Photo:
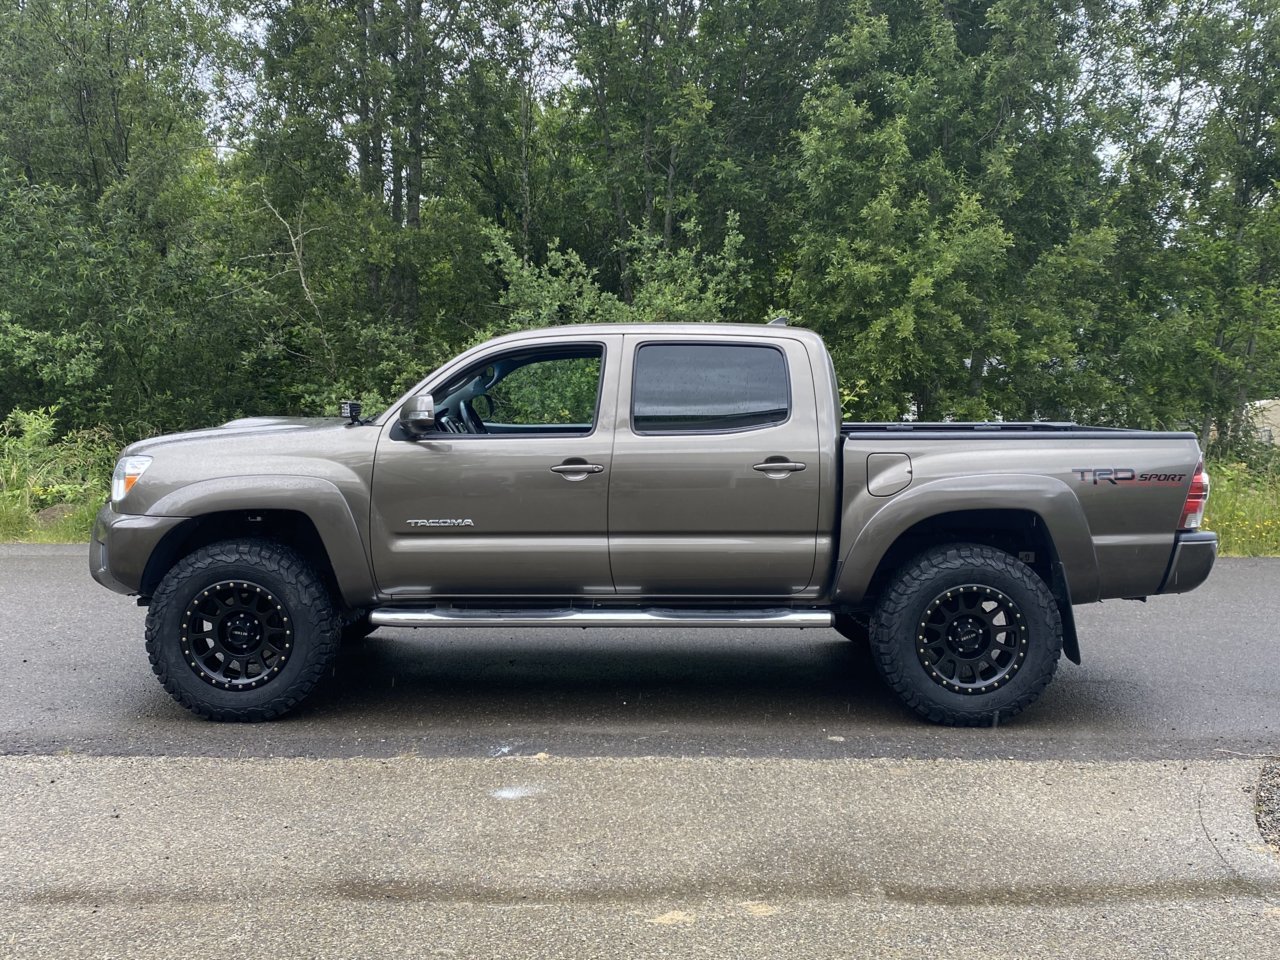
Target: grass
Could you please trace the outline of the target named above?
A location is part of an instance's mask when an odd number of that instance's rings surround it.
[[[43,521],[37,515],[19,507],[0,503],[0,542],[64,544],[62,543],[87,543],[90,537],[94,518],[105,498],[94,501],[70,505],[67,513],[50,521]]]
[[[1251,470],[1242,464],[1219,462],[1209,465],[1211,491],[1206,511],[1204,528],[1219,533],[1221,555],[1243,557],[1280,556],[1280,475],[1272,470]]]

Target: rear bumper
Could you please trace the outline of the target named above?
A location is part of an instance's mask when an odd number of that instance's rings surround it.
[[[1161,594],[1183,593],[1194,589],[1203,583],[1211,571],[1217,556],[1218,538],[1214,532],[1181,532],[1175,535],[1174,547],[1163,583],[1157,592]]]
[[[184,518],[143,516],[117,513],[107,503],[99,512],[95,520],[89,553],[90,574],[98,583],[116,592],[128,595],[138,593],[148,561],[162,538],[172,529],[184,522]]]

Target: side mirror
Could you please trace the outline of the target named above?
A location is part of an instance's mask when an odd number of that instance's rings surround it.
[[[399,423],[411,439],[419,439],[434,431],[436,423],[435,418],[433,397],[429,394],[421,394],[409,398],[401,408],[399,415]]]

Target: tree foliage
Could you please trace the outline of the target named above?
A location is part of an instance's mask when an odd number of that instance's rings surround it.
[[[1039,417],[1194,430],[1223,447],[1248,442],[1248,402],[1280,394],[1280,142],[1280,2],[1264,0],[450,0],[11,0],[0,12],[0,412],[55,406],[65,430],[104,424],[124,437],[266,411],[321,412],[343,394],[383,402],[464,345],[525,326],[627,320],[760,322],[781,311],[821,332],[834,353],[850,418]]]

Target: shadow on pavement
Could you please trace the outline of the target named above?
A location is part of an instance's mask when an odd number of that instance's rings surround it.
[[[824,633],[821,640],[728,639],[681,641],[650,631],[607,635],[584,633],[569,637],[527,632],[505,638],[461,633],[418,640],[406,632],[385,630],[342,649],[334,681],[318,692],[304,712],[366,716],[412,712],[425,719],[540,721],[550,724],[621,722],[715,722],[721,724],[785,723],[789,719],[809,724],[820,717],[903,720],[904,711],[878,678],[867,646]]]

